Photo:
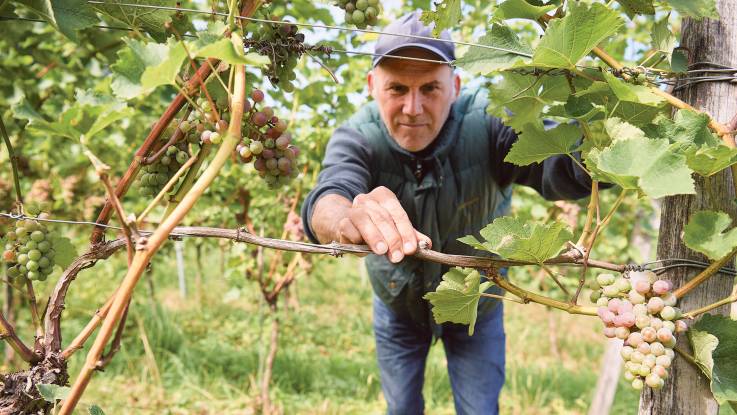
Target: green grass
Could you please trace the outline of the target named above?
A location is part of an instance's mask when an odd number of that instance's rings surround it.
[[[204,277],[202,292],[182,300],[177,288],[173,253],[164,252],[152,270],[155,292],[152,298],[145,276],[137,287],[121,350],[106,371],[95,374],[79,408],[96,402],[109,414],[249,414],[258,395],[258,372],[268,345],[269,322],[264,305],[254,283],[244,281],[237,271],[220,276],[219,252],[215,249],[206,254],[206,268],[217,271]],[[317,263],[312,275],[297,281],[298,308],[280,306],[281,333],[271,395],[285,414],[377,414],[385,412],[374,355],[375,350],[371,326],[371,289],[358,259],[349,257]],[[509,303],[506,307],[507,357],[507,377],[500,401],[503,414],[585,414],[595,385],[604,341],[597,319],[571,315],[534,304],[522,305]],[[64,319],[64,340],[66,345],[122,277],[121,256],[83,272],[71,288]],[[438,344],[430,351],[424,388],[428,414],[453,414],[452,394],[447,376],[442,345]],[[621,381],[612,414],[636,413],[638,395]],[[72,358],[70,369],[73,377],[79,372],[87,347]],[[187,275],[190,291],[195,289],[193,275]]]

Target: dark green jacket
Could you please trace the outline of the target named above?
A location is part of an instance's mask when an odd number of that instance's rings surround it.
[[[315,204],[325,194],[339,194],[351,200],[358,194],[366,193],[379,186],[385,186],[395,193],[416,229],[432,238],[433,249],[444,253],[480,256],[485,254],[457,241],[460,237],[477,232],[496,217],[507,213],[511,195],[510,184],[517,183],[532,186],[548,199],[580,198],[589,194],[590,182],[587,175],[566,156],[554,157],[539,164],[521,167],[502,161],[517,138],[514,132],[486,113],[487,101],[482,91],[461,94],[452,107],[448,119],[430,148],[419,153],[411,153],[401,148],[391,137],[381,119],[375,101],[366,105],[346,123],[336,130],[328,145],[318,184],[306,198],[302,211],[306,232],[310,240],[317,241],[308,222]],[[398,264],[391,263],[385,256],[368,255],[366,263],[374,291],[396,314],[410,317],[421,326],[430,324],[429,304],[421,296],[435,289],[447,268],[438,264],[407,258]],[[496,301],[483,297],[479,306],[482,313],[492,308]],[[425,173],[416,175],[418,169]]]

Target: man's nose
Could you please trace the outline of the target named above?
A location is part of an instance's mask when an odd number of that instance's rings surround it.
[[[422,98],[421,94],[417,91],[412,90],[405,96],[405,100],[403,108],[403,113],[409,116],[417,116],[422,114],[423,110],[423,105]]]

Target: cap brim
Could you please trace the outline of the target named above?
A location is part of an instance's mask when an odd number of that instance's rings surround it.
[[[382,60],[385,58],[391,58],[397,51],[408,48],[418,48],[426,50],[438,55],[439,58],[449,65],[452,64],[453,59],[447,56],[441,51],[437,48],[433,46],[422,43],[407,43],[391,49],[383,54],[384,55],[374,57],[373,66],[374,68]],[[401,58],[401,55],[396,55],[396,56]]]

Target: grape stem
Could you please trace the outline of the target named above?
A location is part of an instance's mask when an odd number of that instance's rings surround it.
[[[729,254],[711,264],[699,274],[677,289],[674,293],[677,298],[681,298],[689,292],[714,275],[724,266],[731,261],[733,257],[737,254],[737,247],[735,247]]]
[[[22,211],[22,200],[23,202],[22,191],[20,185],[17,163],[18,157],[15,153],[11,142],[9,137],[7,133],[5,125],[1,117],[0,118],[0,132],[2,133],[4,141],[8,151],[9,159],[11,163],[12,173],[14,181],[14,185],[16,194],[16,201],[18,208]]]
[[[701,368],[695,359],[696,358],[679,347],[675,347],[672,349],[676,352],[683,358],[688,362],[693,365],[700,370],[701,370]]]
[[[481,293],[480,295],[483,297],[493,298],[496,299],[509,301],[521,304],[526,304],[528,303],[522,300],[522,299],[503,296],[504,295],[499,295],[487,293]]]
[[[31,311],[32,322],[35,328],[36,332],[36,339],[34,348],[38,350],[40,343],[44,336],[44,331],[39,314],[36,297],[34,290],[32,281],[30,279],[26,279],[26,287],[28,295],[29,304]]]
[[[150,212],[154,208],[158,205],[160,201],[164,198],[177,182],[182,175],[198,160],[202,152],[201,150],[196,157],[190,157],[177,171],[169,180],[157,195],[138,217],[137,224],[140,228],[145,218]]]
[[[148,165],[153,164],[159,161],[163,156],[166,152],[169,146],[174,145],[180,138],[184,136],[184,132],[180,128],[183,121],[186,120],[191,112],[191,108],[187,108],[170,139],[155,153],[149,156],[145,157],[141,160],[141,165]]]

